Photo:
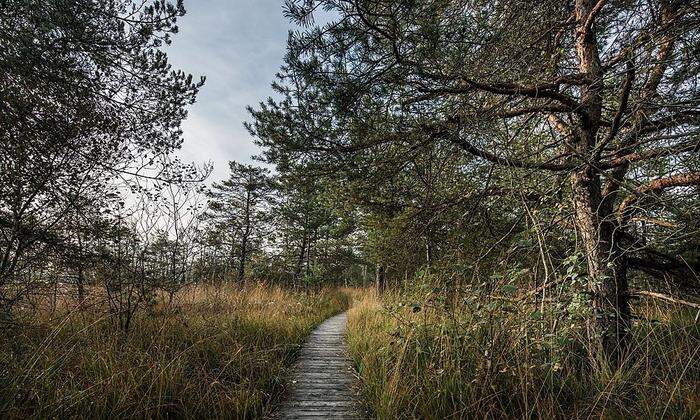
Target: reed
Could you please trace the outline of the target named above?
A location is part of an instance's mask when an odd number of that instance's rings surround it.
[[[278,394],[283,377],[298,348],[313,327],[326,318],[345,309],[349,301],[341,292],[329,289],[311,293],[293,292],[279,288],[256,285],[241,289],[231,286],[196,286],[183,291],[170,306],[164,300],[149,310],[139,314],[129,334],[119,333],[98,302],[80,311],[64,300],[53,312],[42,308],[24,319],[21,326],[11,327],[0,337],[0,418],[60,418],[73,417],[96,418],[256,418],[266,414]]]
[[[641,302],[636,310],[651,322],[641,322],[633,328],[632,348],[621,369],[612,369],[605,364],[591,363],[578,323],[567,323],[567,317],[554,309],[534,316],[531,308],[470,301],[448,308],[430,299],[404,293],[387,293],[380,299],[368,290],[363,297],[357,297],[349,316],[348,331],[349,347],[362,380],[363,391],[368,408],[380,419],[411,418],[441,419],[446,418],[697,418],[700,414],[700,327],[694,320],[695,313],[679,307],[659,307],[654,304]]]

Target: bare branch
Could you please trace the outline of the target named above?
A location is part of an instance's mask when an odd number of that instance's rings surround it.
[[[618,214],[622,215],[630,205],[637,201],[640,196],[645,194],[662,192],[665,189],[679,186],[700,185],[700,172],[691,172],[658,179],[637,188],[633,194],[625,198],[619,206],[618,209]]]
[[[677,298],[670,295],[649,291],[645,291],[642,290],[629,293],[629,296],[633,297],[636,296],[643,296],[666,301],[671,303],[683,305],[695,308],[700,310],[700,303],[696,303]]]

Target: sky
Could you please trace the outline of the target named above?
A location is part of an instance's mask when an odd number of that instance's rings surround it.
[[[184,143],[179,155],[184,162],[213,163],[214,169],[209,181],[218,181],[227,178],[228,161],[233,160],[246,163],[252,162],[251,156],[260,152],[250,135],[243,126],[243,121],[250,120],[245,106],[255,105],[273,95],[270,85],[282,62],[286,47],[287,34],[291,25],[283,15],[283,0],[185,0],[187,14],[178,21],[179,30],[167,52],[173,66],[192,74],[197,78],[201,75],[208,77],[194,105],[189,108],[189,116],[183,124]]]

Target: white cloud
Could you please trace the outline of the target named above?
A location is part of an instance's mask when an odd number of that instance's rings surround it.
[[[242,123],[249,118],[245,106],[254,105],[272,95],[270,84],[279,68],[285,51],[289,24],[282,16],[282,0],[190,0],[185,2],[188,13],[179,22],[180,31],[167,51],[174,66],[196,75],[207,75],[207,81],[183,126],[185,140],[180,155],[183,160],[203,163],[210,160],[214,165],[213,182],[227,177],[228,160],[250,162],[250,156],[260,152]]]

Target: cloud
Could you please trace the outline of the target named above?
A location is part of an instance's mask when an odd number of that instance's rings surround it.
[[[190,0],[185,3],[188,13],[179,22],[180,31],[167,51],[173,66],[191,73],[196,77],[206,75],[207,81],[196,102],[190,109],[188,119],[183,123],[184,141],[180,156],[185,161],[205,162],[210,160],[214,165],[213,182],[227,177],[228,160],[251,162],[251,155],[258,154],[259,150],[242,123],[249,118],[245,106],[255,105],[273,94],[270,84],[278,70],[285,52],[289,22],[282,16],[282,0]]]

